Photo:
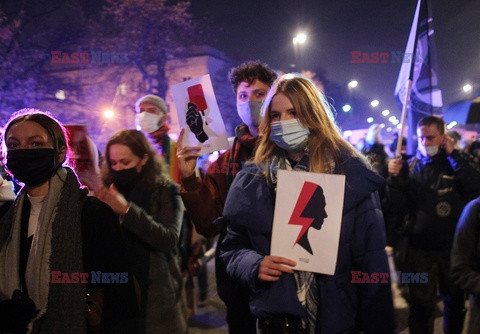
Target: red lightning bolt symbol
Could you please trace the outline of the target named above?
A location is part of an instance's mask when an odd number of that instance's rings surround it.
[[[303,186],[294,209],[290,218],[288,224],[297,225],[301,225],[302,228],[294,244],[296,244],[308,229],[313,222],[315,218],[302,217],[300,216],[303,211],[314,193],[318,185],[314,183],[310,182],[305,182]]]

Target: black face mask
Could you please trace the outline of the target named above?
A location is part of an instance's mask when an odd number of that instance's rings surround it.
[[[55,174],[59,166],[55,152],[54,148],[43,148],[39,149],[23,149],[9,150],[7,153],[7,158],[6,167],[13,175],[15,179],[29,187],[34,187],[39,185],[46,181]]]
[[[133,168],[115,171],[113,171],[113,183],[115,186],[123,195],[128,196],[138,182],[140,175],[137,171],[135,166]]]

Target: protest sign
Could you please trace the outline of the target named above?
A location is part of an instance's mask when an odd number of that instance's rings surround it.
[[[297,261],[297,266],[293,269],[333,275],[335,271],[337,257],[342,217],[345,183],[345,176],[326,174],[279,170],[272,236],[271,249],[271,255],[281,256]]]

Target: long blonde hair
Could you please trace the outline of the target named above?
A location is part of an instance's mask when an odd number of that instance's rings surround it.
[[[266,97],[262,111],[264,115],[259,128],[260,139],[253,162],[265,164],[269,162],[278,148],[273,142],[269,140],[271,129],[270,125],[271,121],[271,103],[274,96],[281,93],[288,97],[297,113],[297,117],[301,124],[309,129],[310,133],[307,147],[309,152],[310,162],[310,171],[313,172],[325,173],[330,171],[332,158],[341,173],[343,170],[341,155],[343,153],[353,157],[360,157],[355,148],[342,137],[339,130],[335,124],[332,112],[324,96],[310,79],[298,73],[290,73],[281,76],[274,82]]]

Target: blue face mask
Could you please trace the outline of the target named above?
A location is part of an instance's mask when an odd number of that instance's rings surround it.
[[[272,122],[271,127],[270,140],[276,144],[279,147],[287,151],[293,152],[297,152],[303,150],[307,144],[310,131],[306,128],[296,119],[291,119],[291,120]]]
[[[258,128],[261,118],[261,109],[263,102],[255,101],[247,101],[237,105],[237,112],[243,123],[250,127]]]

